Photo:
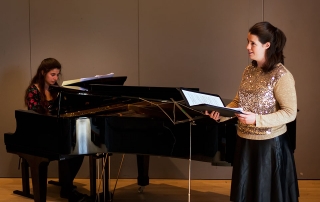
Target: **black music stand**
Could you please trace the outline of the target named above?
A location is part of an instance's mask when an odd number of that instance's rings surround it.
[[[166,101],[163,103],[159,103],[148,100],[143,98],[139,98],[139,99],[149,103],[158,107],[169,119],[173,124],[177,124],[189,122],[190,123],[189,134],[189,152],[188,181],[188,202],[192,201],[191,200],[191,165],[192,155],[191,148],[192,133],[191,126],[196,125],[195,121],[203,118],[208,116],[205,115],[200,111],[194,109],[185,105],[183,101],[176,101],[172,98],[171,101]],[[171,104],[172,106],[172,118],[167,111],[164,106],[169,105]],[[178,120],[176,115],[180,112],[185,115],[185,119]]]

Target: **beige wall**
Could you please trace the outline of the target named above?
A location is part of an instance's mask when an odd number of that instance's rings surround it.
[[[119,76],[124,75],[129,76],[126,85],[187,87],[198,87],[203,91],[220,94],[223,98],[233,98],[237,89],[243,69],[249,62],[245,47],[248,28],[264,18],[280,28],[287,34],[288,42],[285,50],[286,64],[295,77],[299,105],[297,148],[295,154],[299,179],[319,179],[320,158],[319,139],[316,114],[320,111],[318,103],[320,92],[316,89],[319,72],[316,59],[318,53],[319,41],[318,36],[320,31],[318,10],[320,3],[312,0],[296,1],[285,0],[281,1],[273,0],[256,1],[252,0],[223,1],[213,0],[119,0],[115,1],[85,0],[58,0],[54,1],[44,0],[1,0],[0,5],[0,81],[2,85],[2,98],[0,102],[0,133],[14,132],[15,128],[14,109],[23,109],[23,92],[42,59],[49,57],[56,57],[63,65],[63,80],[79,78],[112,72]],[[150,178],[188,178],[188,160],[152,157],[150,167]],[[192,177],[198,179],[230,179],[232,167],[220,167],[201,162],[192,162]],[[17,157],[6,153],[4,144],[0,145],[0,153],[3,158],[0,169],[0,177],[9,177],[20,176]],[[137,174],[134,156],[127,154],[121,174],[122,178],[135,178]],[[114,155],[112,162],[112,176],[115,176],[121,155]],[[88,177],[88,162],[86,161],[77,177]],[[56,161],[49,165],[49,176],[56,176]]]

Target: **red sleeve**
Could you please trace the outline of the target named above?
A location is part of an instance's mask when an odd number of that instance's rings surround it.
[[[39,92],[36,86],[35,85],[31,85],[33,86],[29,87],[27,91],[28,93],[26,100],[28,109],[31,110],[38,111],[38,110],[40,106],[40,97]]]

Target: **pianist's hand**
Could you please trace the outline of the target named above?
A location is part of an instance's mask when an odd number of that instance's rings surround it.
[[[207,115],[211,118],[217,121],[219,121],[220,117],[220,116],[219,112],[215,111],[213,111],[210,113],[207,111],[205,111],[205,115]]]

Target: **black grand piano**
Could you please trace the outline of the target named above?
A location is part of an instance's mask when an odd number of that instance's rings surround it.
[[[39,202],[46,201],[47,173],[47,167],[50,161],[68,158],[73,155],[91,155],[90,166],[94,166],[92,155],[99,153],[106,154],[107,159],[113,153],[124,153],[137,154],[138,175],[137,179],[139,187],[149,185],[148,168],[150,155],[164,156],[210,162],[214,165],[213,157],[220,152],[220,160],[232,163],[236,134],[235,123],[234,119],[221,124],[217,123],[200,112],[191,109],[185,106],[180,93],[179,88],[130,86],[91,83],[84,86],[86,90],[66,87],[52,86],[51,90],[58,91],[59,95],[54,106],[52,107],[50,115],[44,115],[28,110],[15,110],[15,116],[17,125],[15,133],[6,133],[4,136],[7,152],[19,155],[25,164],[30,167],[32,178],[34,201]],[[21,195],[30,196],[28,181],[28,170],[22,168],[23,189]],[[95,169],[91,169],[90,181],[92,197],[95,197]],[[108,201],[113,199],[106,184],[104,191]],[[295,138],[295,121],[289,130]],[[38,122],[38,127],[30,127],[31,122]],[[105,175],[106,182],[109,176]],[[113,78],[113,82],[118,80]],[[190,146],[190,137],[192,141]]]

